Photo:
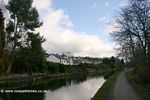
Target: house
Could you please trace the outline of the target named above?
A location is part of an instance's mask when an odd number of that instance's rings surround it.
[[[74,57],[69,55],[68,57],[68,55],[63,53],[62,55],[56,54],[49,54],[49,56],[47,60],[51,62],[64,64],[65,65],[77,65],[83,63],[90,64],[94,64],[94,65],[102,63],[102,59],[98,58],[84,57]]]
[[[98,58],[85,57],[80,57],[77,59],[81,62],[79,63],[92,64],[96,65],[97,64],[101,64],[102,63],[102,59]]]
[[[69,57],[63,54],[64,55],[53,54],[49,54],[49,57],[47,59],[48,61],[56,63],[60,63],[66,65],[73,65],[73,62],[72,57]]]
[[[58,56],[54,54],[47,55],[49,56],[47,59],[48,61],[56,63],[60,63],[61,62],[59,57]]]

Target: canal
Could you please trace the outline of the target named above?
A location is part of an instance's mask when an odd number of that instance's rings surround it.
[[[0,93],[0,100],[90,100],[95,94],[98,90],[103,84],[105,81],[105,79],[101,76],[86,76],[82,75],[84,76],[77,76],[65,78],[54,80],[52,80],[41,82],[37,84],[30,83],[26,86],[21,88],[4,90],[4,93]]]

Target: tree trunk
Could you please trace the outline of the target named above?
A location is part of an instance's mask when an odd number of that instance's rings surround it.
[[[5,44],[5,37],[4,26],[4,22],[3,13],[1,12],[1,8],[0,10],[0,71],[1,69],[0,73],[3,74],[4,74],[5,65],[4,63],[4,59],[5,55],[4,57],[5,50],[4,52]]]

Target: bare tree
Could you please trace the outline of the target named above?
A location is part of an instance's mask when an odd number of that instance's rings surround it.
[[[122,54],[126,54],[129,59],[135,61],[141,61],[144,63],[149,63],[150,57],[150,1],[148,0],[130,0],[129,3],[129,5],[121,9],[120,16],[120,17],[116,19],[116,21],[119,27],[119,30],[113,33],[112,34],[113,37],[115,41],[117,41],[120,46],[120,49]],[[136,59],[139,58],[139,60]]]

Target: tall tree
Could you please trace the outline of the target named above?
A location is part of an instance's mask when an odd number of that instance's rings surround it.
[[[26,34],[30,31],[34,31],[36,27],[37,28],[39,27],[43,24],[40,22],[39,21],[39,16],[37,11],[36,8],[33,8],[32,5],[33,0],[10,0],[7,6],[7,8],[9,12],[11,17],[9,23],[7,25],[7,30],[6,28],[7,36],[8,37],[7,40],[8,40],[7,45],[6,47],[8,48],[7,51],[10,54],[9,63],[7,67],[6,73],[10,73],[17,51],[20,50],[21,47],[27,47],[27,42],[28,34]]]
[[[3,73],[4,71],[4,51],[5,43],[5,39],[4,26],[4,20],[2,11],[0,8],[0,72]]]
[[[46,66],[45,51],[43,49],[41,44],[46,40],[38,34],[40,33],[37,33],[37,34],[30,32],[26,33],[28,34],[27,43],[28,46],[26,47],[21,47],[19,51],[16,52],[17,56],[15,56],[15,61],[13,63],[13,67],[12,71],[17,73],[20,72],[44,72],[46,70]]]
[[[129,54],[128,57],[131,58],[135,59],[135,58],[139,53],[140,55],[140,57],[143,58],[143,61],[149,62],[150,52],[150,23],[149,25],[150,21],[150,1],[148,0],[130,0],[130,1],[129,5],[121,10],[120,16],[116,21],[119,25],[119,31],[115,32],[112,34],[114,38],[120,45],[122,52]]]
[[[132,66],[135,66],[135,70],[143,79],[148,80],[150,81],[146,75],[145,73],[147,73],[148,74],[150,62],[150,23],[150,0],[129,0],[129,5],[121,9],[120,15],[116,20],[117,25],[118,23],[118,31],[112,33],[112,35],[114,39],[120,46],[120,48],[121,54],[127,57],[127,60],[131,62]]]

